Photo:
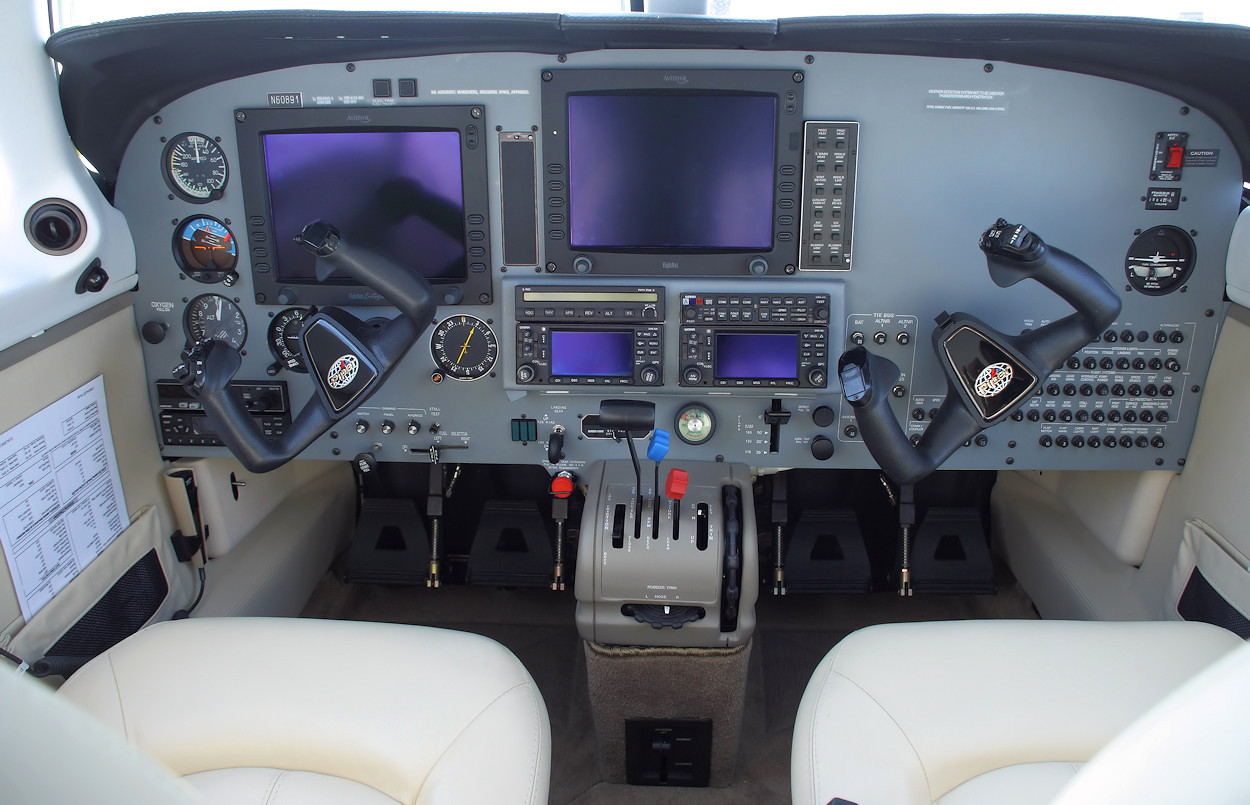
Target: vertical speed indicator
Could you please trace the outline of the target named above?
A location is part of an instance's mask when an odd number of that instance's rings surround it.
[[[438,367],[449,377],[456,380],[477,380],[490,372],[498,358],[498,343],[495,335],[486,322],[473,316],[457,315],[445,319],[436,326],[431,337],[431,354]]]

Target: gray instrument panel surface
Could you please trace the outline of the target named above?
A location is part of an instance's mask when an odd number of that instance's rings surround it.
[[[238,380],[269,381],[265,329],[283,306],[254,304],[249,255],[240,248],[238,284],[231,288],[181,279],[171,249],[174,225],[195,214],[228,220],[236,237],[246,233],[233,111],[266,105],[268,93],[301,93],[303,104],[372,105],[371,79],[416,77],[420,95],[385,103],[483,105],[486,128],[519,133],[540,125],[540,74],[543,69],[648,67],[803,70],[805,76],[803,119],[859,122],[853,270],[824,276],[752,277],[738,267],[726,271],[741,293],[829,292],[845,306],[828,328],[831,363],[854,332],[904,369],[905,394],[893,406],[908,432],[922,432],[926,420],[912,417],[939,405],[946,383],[927,342],[933,319],[941,310],[965,311],[1010,334],[1064,316],[1071,309],[1033,282],[1000,290],[990,280],[976,239],[999,216],[1027,225],[1051,243],[1084,259],[1119,289],[1125,307],[1113,330],[1183,332],[1183,343],[1095,343],[1078,357],[1179,358],[1181,372],[1061,370],[1052,380],[1062,391],[1030,400],[1040,419],[1006,423],[985,433],[987,444],[957,451],[944,468],[1119,469],[1176,468],[1186,455],[1223,312],[1224,263],[1241,191],[1241,170],[1228,137],[1209,117],[1166,95],[1109,80],[998,62],[989,73],[981,61],[866,55],[783,53],[617,50],[571,54],[563,66],[544,55],[496,53],[358,62],[353,72],[340,65],[312,65],[233,80],[199,90],[169,105],[143,125],[126,152],[115,198],[133,230],[141,279],[135,306],[138,322],[164,321],[170,333],[161,344],[143,344],[149,384],[168,377],[183,346],[182,315],[187,301],[205,292],[237,298],[250,328]],[[500,358],[492,375],[473,382],[429,382],[434,368],[427,332],[379,394],[302,454],[309,458],[349,457],[373,449],[379,459],[428,461],[430,444],[457,448],[445,461],[546,464],[546,438],[556,424],[568,429],[561,468],[576,469],[598,459],[624,458],[624,448],[609,440],[577,439],[579,417],[596,413],[607,388],[531,391],[515,383],[515,322],[511,290],[516,283],[567,285],[573,278],[492,265],[493,304],[440,307],[435,321],[460,312],[489,321],[500,342]],[[715,413],[715,435],[696,447],[672,438],[669,459],[718,458],[757,467],[875,467],[832,377],[825,391],[680,389],[677,301],[683,291],[703,291],[706,279],[648,277],[638,283],[664,286],[668,297],[662,386],[632,390],[657,403],[657,426],[672,431],[678,409],[697,401]],[[1197,266],[1184,291],[1157,297],[1126,291],[1124,256],[1137,231],[1165,224],[1196,232]],[[188,130],[219,138],[232,170],[223,198],[205,205],[172,199],[160,175],[162,140]],[[1157,132],[1184,131],[1192,148],[1220,149],[1219,165],[1184,169],[1179,210],[1146,210],[1152,151]],[[491,252],[502,260],[498,139],[487,136]],[[1076,412],[1168,409],[1167,424],[1078,422]],[[1080,386],[1173,386],[1173,398],[1081,395]],[[774,398],[792,415],[771,453],[764,413]],[[296,410],[313,392],[307,375],[281,372]],[[521,417],[538,420],[538,441],[511,442],[508,422]],[[1116,435],[1115,449],[1073,448],[1076,437]],[[168,446],[165,455],[222,455],[225,448]],[[811,440],[823,436],[837,445],[831,459],[814,459]],[[1163,447],[1118,447],[1125,436],[1163,437]],[[388,418],[401,425],[385,436],[377,426],[357,435],[356,420],[378,425]],[[837,413],[832,425],[821,428],[811,415],[821,405]],[[402,424],[412,418],[423,426],[411,437]],[[380,308],[353,309],[367,319]]]

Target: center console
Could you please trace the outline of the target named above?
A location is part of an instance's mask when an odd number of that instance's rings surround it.
[[[758,594],[758,556],[750,468],[741,464],[706,462],[642,462],[643,490],[637,490],[633,468],[627,460],[609,460],[595,463],[587,473],[588,491],[582,521],[576,578],[577,624],[583,639],[599,643],[644,646],[723,647],[740,646],[749,640],[755,625],[754,607]]]

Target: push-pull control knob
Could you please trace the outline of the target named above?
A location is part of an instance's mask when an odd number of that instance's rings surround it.
[[[835,449],[833,442],[828,438],[824,436],[817,436],[812,441],[810,446],[811,454],[818,460],[823,461],[827,460],[833,456]]]

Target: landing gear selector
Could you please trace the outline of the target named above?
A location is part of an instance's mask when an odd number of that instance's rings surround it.
[[[1000,287],[1008,287],[1031,277],[1067,301],[1076,312],[1042,327],[1013,336],[1002,333],[967,313],[941,314],[932,335],[933,348],[947,377],[947,396],[918,444],[912,446],[890,408],[891,390],[902,373],[894,363],[857,345],[842,355],[837,366],[844,395],[853,408],[863,439],[874,459],[896,484],[913,484],[933,472],[961,446],[983,430],[1005,420],[1028,400],[1049,374],[1059,368],[1071,355],[1093,341],[1119,314],[1122,302],[1107,281],[1081,260],[1046,243],[1024,226],[999,220],[981,236],[980,247],[985,254],[991,279]]]
[[[399,310],[399,315],[377,329],[335,306],[323,308],[305,320],[298,333],[299,353],[315,381],[316,392],[281,437],[265,437],[241,400],[226,391],[242,362],[238,346],[220,341],[200,340],[188,349],[174,375],[203,408],[214,431],[251,473],[269,472],[296,456],[340,419],[365,402],[381,386],[433,319],[436,301],[428,281],[378,255],[350,245],[333,225],[318,220],[305,228],[296,240],[333,271],[341,271],[376,291]]]

